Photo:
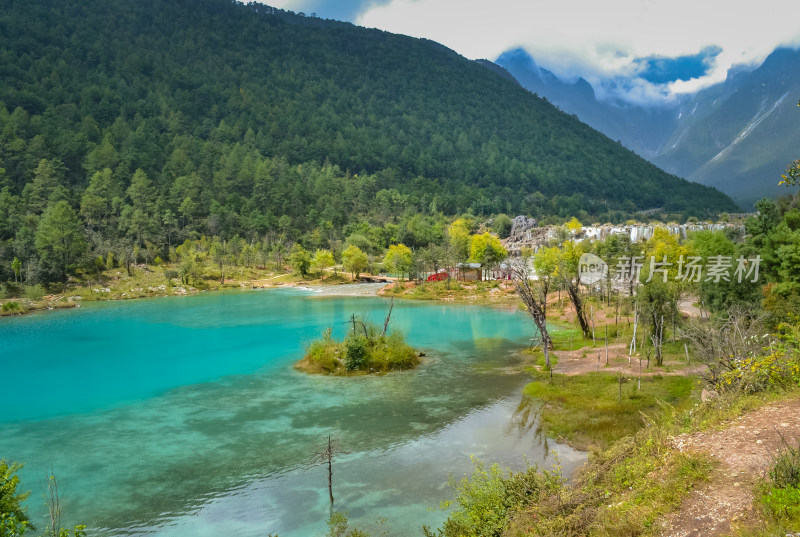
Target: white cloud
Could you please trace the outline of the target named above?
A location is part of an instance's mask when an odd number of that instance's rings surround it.
[[[263,3],[276,8],[298,12],[305,11],[316,2],[312,0],[268,0]]]
[[[595,85],[616,77],[635,75],[635,59],[653,55],[671,57],[695,54],[709,46],[722,48],[706,77],[649,89],[637,88],[641,99],[653,98],[653,90],[667,95],[694,90],[724,80],[728,68],[736,64],[759,64],[777,45],[800,45],[800,30],[793,22],[797,9],[797,0],[761,0],[757,2],[733,2],[721,0],[495,0],[491,3],[475,0],[391,0],[387,4],[370,6],[354,21],[360,25],[435,40],[472,59],[485,58],[493,59],[508,49],[522,47],[532,55],[538,64],[565,78],[582,75]]]

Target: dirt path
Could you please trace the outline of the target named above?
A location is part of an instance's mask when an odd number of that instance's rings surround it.
[[[781,433],[788,442],[795,442],[800,436],[800,398],[773,404],[746,414],[730,422],[722,429],[677,436],[672,439],[674,445],[682,452],[697,452],[706,454],[717,460],[719,464],[712,473],[710,480],[689,494],[678,511],[662,520],[663,535],[669,537],[712,537],[728,534],[736,524],[758,523],[757,507],[754,503],[753,488],[756,482],[766,474],[774,456],[782,447]]]
[[[592,347],[588,346],[572,351],[550,351],[558,357],[558,362],[553,369],[554,373],[560,373],[570,375],[578,375],[598,370],[616,372],[622,369],[623,374],[629,376],[639,376],[639,355],[628,356],[629,346],[624,343],[609,344],[608,365],[606,363],[604,347]],[[683,360],[676,361],[665,360],[663,368],[656,368],[654,358],[651,362],[649,369],[645,358],[643,356],[642,365],[642,375],[647,376],[656,374],[667,375],[684,375],[700,373],[705,370],[706,366],[695,362],[689,365]],[[600,358],[598,368],[598,355]]]
[[[696,299],[692,298],[688,298],[680,301],[678,305],[679,311],[689,317],[698,318],[703,318],[703,313],[698,307],[694,305]]]

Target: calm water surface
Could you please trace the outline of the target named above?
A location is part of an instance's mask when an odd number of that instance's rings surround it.
[[[261,536],[277,531],[282,537],[323,535],[329,511],[325,468],[313,459],[330,433],[343,451],[334,463],[335,509],[346,510],[353,525],[390,535],[420,535],[421,524],[440,525],[447,513],[428,509],[448,497],[447,475],[460,476],[471,469],[470,456],[519,468],[527,460],[552,465],[556,451],[566,471],[582,461],[581,455],[559,445],[545,458],[545,440],[536,435],[535,412],[519,394],[527,376],[518,372],[518,350],[526,345],[533,329],[524,314],[496,309],[396,301],[391,326],[404,332],[412,345],[427,352],[426,362],[417,370],[378,377],[336,378],[303,375],[291,369],[306,344],[330,326],[340,338],[352,313],[382,324],[389,302],[377,297],[333,296],[301,290],[270,290],[85,305],[82,309],[0,320],[0,457],[24,462],[23,485],[32,492],[28,511],[43,526],[45,471],[52,470],[59,479],[65,523],[86,523],[96,536],[149,535],[184,537],[214,535]]]

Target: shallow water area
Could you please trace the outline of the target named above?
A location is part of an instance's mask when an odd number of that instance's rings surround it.
[[[388,535],[420,534],[421,524],[439,525],[447,514],[429,509],[448,497],[447,477],[471,471],[470,455],[520,468],[524,458],[550,466],[542,439],[535,434],[535,415],[519,394],[527,376],[508,372],[521,364],[517,349],[526,346],[533,328],[521,313],[476,307],[395,301],[391,327],[403,331],[412,345],[427,352],[424,364],[414,371],[358,378],[310,377],[291,367],[302,355],[304,346],[328,326],[341,338],[353,313],[381,324],[390,304],[387,298],[337,295],[313,290],[281,289],[90,305],[80,309],[0,321],[1,366],[8,378],[19,379],[0,393],[0,456],[25,463],[22,486],[33,491],[28,505],[35,522],[43,523],[44,469],[52,469],[59,479],[65,523],[86,523],[95,535],[264,535],[270,532],[302,537],[325,534],[329,506],[325,468],[314,457],[330,433],[342,449],[334,464],[335,508],[348,511],[352,524],[373,529],[380,518]],[[566,471],[582,461],[582,455],[556,445]]]

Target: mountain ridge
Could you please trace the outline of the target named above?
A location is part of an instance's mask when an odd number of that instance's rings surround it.
[[[518,49],[505,52],[496,60],[527,88],[545,97],[565,111],[577,114],[579,118],[669,172],[705,184],[712,185],[733,196],[742,207],[749,209],[758,198],[786,193],[777,184],[785,165],[796,158],[796,148],[800,143],[800,135],[789,127],[797,118],[791,109],[795,99],[787,98],[794,94],[800,95],[800,80],[794,67],[800,62],[800,50],[778,48],[758,67],[751,69],[735,66],[731,68],[725,81],[670,103],[648,106],[598,100],[593,94],[564,91],[564,87],[573,88],[581,82],[563,82],[551,73],[544,77],[539,74],[544,72],[525,51]],[[765,110],[773,112],[759,116]]]

